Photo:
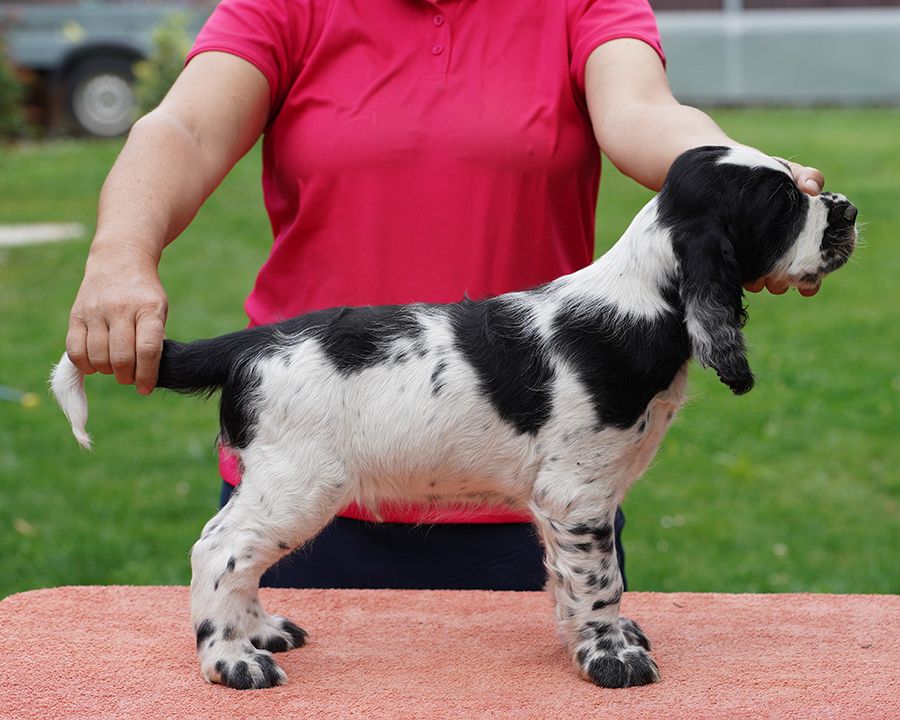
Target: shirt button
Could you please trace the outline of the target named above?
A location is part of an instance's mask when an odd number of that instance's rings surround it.
[[[433,19],[433,22],[435,26],[440,26],[444,24],[444,16],[440,15],[436,15]]]
[[[432,52],[434,55],[438,55],[442,53],[444,49],[442,45],[438,44],[432,47]]]

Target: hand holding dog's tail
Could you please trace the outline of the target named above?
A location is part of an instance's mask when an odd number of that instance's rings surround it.
[[[202,340],[190,343],[182,343],[167,339],[163,343],[156,387],[173,390],[181,393],[209,395],[225,386],[234,363],[242,357],[252,356],[269,343],[267,332],[252,328],[207,340]],[[81,446],[87,449],[91,449],[91,439],[85,429],[88,415],[88,406],[84,385],[84,375],[65,352],[52,372],[50,382],[52,393],[71,424],[73,433]]]
[[[50,382],[52,393],[69,421],[74,435],[80,445],[87,449],[91,449],[91,438],[85,429],[88,415],[88,405],[84,387],[84,376],[78,368],[72,363],[67,354],[64,352],[59,362],[52,371]]]

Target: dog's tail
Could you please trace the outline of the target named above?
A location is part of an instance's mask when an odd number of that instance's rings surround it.
[[[86,449],[91,449],[91,438],[85,429],[88,415],[88,404],[84,389],[84,376],[71,361],[65,352],[59,362],[53,369],[50,380],[51,391],[70,423],[74,434],[79,444]]]
[[[243,348],[233,339],[246,337],[250,332],[246,330],[212,339],[183,343],[172,340],[164,340],[156,386],[182,393],[211,395],[226,384],[232,372],[234,358]]]
[[[235,358],[254,348],[260,340],[252,330],[246,330],[212,339],[185,343],[164,339],[156,387],[168,389],[183,393],[210,395],[223,387],[232,376]],[[69,421],[74,435],[81,446],[90,450],[92,440],[85,429],[88,415],[88,404],[84,388],[84,376],[64,353],[52,372],[50,382],[52,393]]]

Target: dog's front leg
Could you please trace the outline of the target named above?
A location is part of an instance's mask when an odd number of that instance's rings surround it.
[[[545,562],[548,572],[548,589],[554,594],[559,635],[571,653],[576,668],[583,677],[603,687],[616,688],[649,684],[659,679],[657,666],[648,653],[650,645],[640,628],[632,621],[619,617],[619,606],[623,585],[615,551],[614,534],[615,503],[605,496],[610,493],[583,487],[561,499],[557,491],[561,484],[550,481],[550,485],[538,483],[530,506],[545,547]]]

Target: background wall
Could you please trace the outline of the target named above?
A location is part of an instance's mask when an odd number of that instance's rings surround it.
[[[668,71],[673,90],[682,101],[702,105],[821,105],[900,104],[900,0],[653,0],[668,60]]]

